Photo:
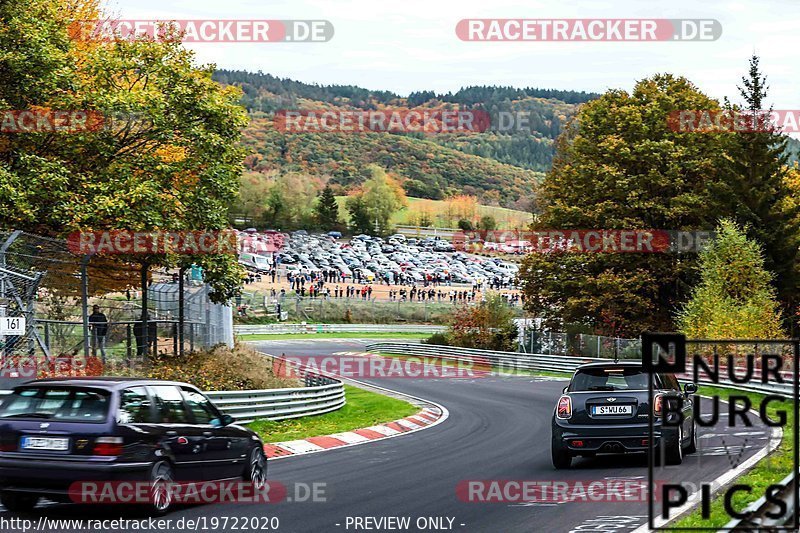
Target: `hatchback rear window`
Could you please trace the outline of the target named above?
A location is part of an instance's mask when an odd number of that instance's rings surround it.
[[[110,392],[96,389],[43,387],[31,387],[17,390],[10,395],[4,398],[0,406],[0,419],[24,418],[43,419],[70,422],[84,422],[97,423],[105,421],[109,412],[110,398]]]
[[[577,372],[573,378],[569,390],[573,391],[597,391],[642,390],[648,390],[648,376],[641,368],[633,367],[599,367],[583,369]]]

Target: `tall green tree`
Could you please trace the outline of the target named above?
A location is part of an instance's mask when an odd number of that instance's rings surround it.
[[[326,185],[319,194],[314,209],[316,221],[322,229],[334,230],[340,228],[339,211],[339,206],[333,191],[330,185]]]
[[[0,4],[0,105],[2,109],[89,110],[105,117],[101,126],[76,133],[48,132],[0,134],[0,224],[58,237],[77,230],[127,229],[137,231],[220,229],[227,227],[227,206],[235,197],[244,154],[237,144],[248,117],[238,103],[241,91],[232,87],[224,88],[212,80],[213,66],[196,65],[193,53],[182,47],[179,36],[163,40],[118,40],[92,43],[70,38],[73,22],[105,18],[94,0],[81,0],[65,4],[56,0],[9,0]],[[151,256],[126,258],[141,265],[145,276],[150,266],[201,264],[213,289],[212,297],[221,302],[238,292],[242,276],[234,255],[229,254],[197,257]]]
[[[783,201],[793,194],[787,184],[787,161],[786,148],[788,140],[770,121],[765,111],[771,111],[772,107],[767,102],[769,88],[766,77],[760,70],[758,56],[754,55],[750,58],[748,74],[742,78],[742,85],[738,87],[744,105],[738,111],[749,117],[749,123],[754,131],[737,132],[731,135],[730,158],[726,167],[728,171],[727,179],[721,184],[719,196],[727,202],[726,211],[730,212],[740,224],[747,228],[748,235],[764,245],[766,267],[776,274],[774,281],[780,298],[787,308],[791,306],[800,285],[800,272],[798,268],[798,252],[800,245],[800,206]]]
[[[363,233],[367,234],[372,233],[374,227],[365,203],[362,196],[356,195],[348,198],[346,204],[350,217],[350,228],[355,233]]]
[[[314,184],[305,174],[290,172],[279,175],[270,186],[265,203],[266,207],[265,218],[267,225],[284,230],[295,229],[305,227],[311,224],[314,218],[313,203],[316,196],[316,190]]]
[[[391,230],[390,220],[393,214],[407,204],[405,194],[399,183],[389,176],[384,169],[376,165],[370,165],[366,168],[372,176],[364,182],[360,191],[348,198],[348,208],[352,217],[355,210],[359,218],[368,217],[371,228],[366,228],[363,220],[351,220],[352,225],[359,228],[359,231],[374,233],[377,228],[377,234],[386,234]]]
[[[692,338],[725,339],[782,338],[784,334],[781,324],[782,320],[775,289],[772,285],[772,274],[765,268],[763,252],[759,244],[746,236],[746,232],[730,219],[720,221],[715,240],[700,255],[700,281],[693,291],[690,299],[678,314],[677,321],[679,330]]]
[[[718,102],[705,95],[685,78],[664,74],[639,81],[631,92],[612,90],[583,106],[578,116],[560,137],[553,167],[538,190],[539,215],[533,229],[711,229],[720,213],[711,186],[723,179],[720,169],[726,157],[725,138],[720,134],[690,134],[674,131],[667,125],[670,112],[688,109],[719,109]],[[520,274],[526,296],[526,308],[554,324],[576,323],[588,326],[603,334],[637,336],[644,330],[667,330],[673,327],[673,309],[683,300],[694,277],[695,256],[688,254],[545,253],[530,255],[524,260]]]

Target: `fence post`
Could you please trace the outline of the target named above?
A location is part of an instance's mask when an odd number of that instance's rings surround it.
[[[90,256],[84,255],[81,262],[81,296],[82,318],[83,326],[84,356],[87,363],[90,355],[89,344],[88,296],[88,280],[87,269]]]
[[[184,328],[185,324],[184,313],[184,281],[186,268],[182,266],[179,270],[178,305],[178,319],[179,323],[178,330],[178,336],[179,354],[182,358],[184,355]]]
[[[596,343],[597,347],[597,353],[596,357],[599,358],[601,357],[600,353],[601,347],[601,336],[599,335],[598,334]]]
[[[126,325],[126,348],[127,358],[130,364],[132,360],[132,326],[129,322]]]

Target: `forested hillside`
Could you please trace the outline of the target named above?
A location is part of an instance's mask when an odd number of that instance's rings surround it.
[[[353,86],[323,86],[282,79],[267,74],[220,70],[214,74],[218,82],[240,86],[244,93],[242,103],[251,114],[252,121],[245,133],[245,143],[255,154],[247,159],[248,170],[265,173],[274,170],[299,170],[319,176],[329,176],[332,182],[348,189],[362,182],[364,165],[376,163],[397,174],[409,196],[439,199],[451,194],[465,193],[479,197],[484,203],[525,208],[536,184],[552,164],[553,141],[580,104],[597,96],[589,93],[546,89],[479,86],[464,88],[455,93],[437,94],[431,91],[413,92],[405,98],[388,91],[375,91]],[[273,126],[272,114],[279,109],[319,109],[332,107],[369,110],[397,107],[422,107],[434,109],[471,109],[484,111],[492,117],[492,127],[484,133],[426,135],[418,134],[285,134]]]

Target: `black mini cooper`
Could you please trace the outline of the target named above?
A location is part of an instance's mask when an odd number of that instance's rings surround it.
[[[196,387],[183,383],[142,379],[98,377],[36,380],[17,387],[0,402],[0,501],[9,511],[30,511],[42,497],[57,501],[72,501],[70,488],[74,482],[105,482],[138,481],[149,487],[150,496],[145,504],[156,514],[165,513],[172,503],[171,483],[215,481],[230,478],[246,481],[260,488],[266,483],[267,464],[262,442],[255,432],[234,423],[232,416],[221,413]]]
[[[654,419],[653,450],[663,450],[666,464],[681,464],[684,453],[696,452],[697,438],[692,396],[697,390],[695,383],[687,383],[682,391],[675,376],[671,374],[654,374],[653,379],[653,406],[649,400],[648,377],[640,362],[602,363],[585,364],[578,368],[557,403],[552,420],[551,454],[554,467],[558,469],[568,468],[574,456],[592,457],[598,454],[611,453],[647,452],[649,448],[649,418],[652,412]],[[677,425],[677,413],[669,414],[668,424],[663,424],[664,407],[668,401],[680,405],[685,421]]]

